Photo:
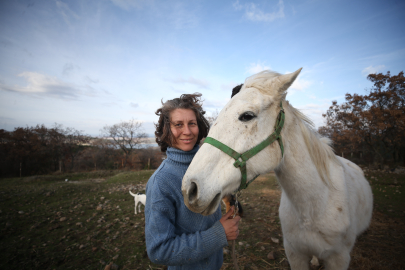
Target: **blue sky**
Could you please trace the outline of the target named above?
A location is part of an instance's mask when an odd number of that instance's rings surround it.
[[[184,93],[202,92],[207,116],[220,109],[229,101],[232,87],[244,82],[246,77],[265,69],[269,69],[282,73],[292,72],[303,66],[301,74],[289,91],[287,98],[293,106],[300,109],[312,119],[317,127],[323,125],[323,115],[334,100],[343,103],[346,92],[364,94],[372,85],[366,78],[367,74],[378,72],[397,74],[405,67],[405,2],[400,0],[370,1],[273,0],[263,1],[217,1],[99,0],[77,0],[23,1],[0,1],[0,129],[12,130],[16,127],[44,124],[49,127],[56,123],[75,128],[96,137],[103,126],[133,119],[141,121],[146,132],[153,135],[153,124],[158,119],[154,113],[162,101],[177,97]]]

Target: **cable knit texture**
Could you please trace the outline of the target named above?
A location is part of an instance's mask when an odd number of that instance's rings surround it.
[[[182,179],[195,154],[198,150],[200,146],[196,145],[191,151],[186,152],[178,149],[172,148],[167,149],[167,157],[149,180],[146,187],[145,228],[146,243],[148,255],[151,261],[158,264],[168,265],[170,270],[175,269],[220,269],[223,262],[223,247],[228,245],[224,229],[219,220],[221,217],[221,210],[219,206],[215,213],[209,216],[205,216],[192,212],[185,206],[181,191]]]

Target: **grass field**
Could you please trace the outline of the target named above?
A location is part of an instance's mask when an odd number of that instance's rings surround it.
[[[134,199],[127,191],[143,192],[146,184],[153,171],[95,171],[97,172],[7,179],[0,179],[0,210],[1,250],[0,269],[105,269],[106,265],[113,262],[113,269],[163,269],[163,266],[151,264],[145,251],[144,224],[144,213],[134,215]],[[366,176],[372,185],[375,203],[372,223],[369,230],[359,238],[353,251],[350,269],[405,269],[405,225],[405,214],[404,191],[405,175],[387,174],[376,172],[367,172]],[[274,175],[270,174],[259,177],[243,194],[240,199],[244,208],[245,215],[240,226],[240,236],[236,243],[238,263],[241,269],[289,269],[282,243],[282,235],[278,215],[280,191]],[[223,269],[233,269],[231,254],[225,254]],[[276,258],[268,259],[269,252]],[[322,266],[313,269],[322,269]]]

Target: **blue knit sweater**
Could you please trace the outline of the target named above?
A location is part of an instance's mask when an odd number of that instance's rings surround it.
[[[223,247],[228,245],[224,229],[222,225],[219,221],[221,217],[221,210],[219,206],[215,213],[209,216],[205,216],[192,212],[185,206],[181,191],[182,179],[195,154],[198,150],[200,146],[196,145],[193,150],[187,152],[173,148],[167,148],[167,158],[150,178],[147,184],[146,191],[145,224],[145,231],[146,243],[148,255],[151,261],[158,264],[168,265],[170,270],[175,269],[220,269],[223,262]]]

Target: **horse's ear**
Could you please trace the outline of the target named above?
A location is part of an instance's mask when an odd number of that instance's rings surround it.
[[[281,93],[285,92],[292,84],[295,80],[299,74],[302,69],[303,68],[301,68],[296,71],[295,72],[279,76],[277,79],[278,80],[277,85],[279,86],[279,90],[277,90]]]

